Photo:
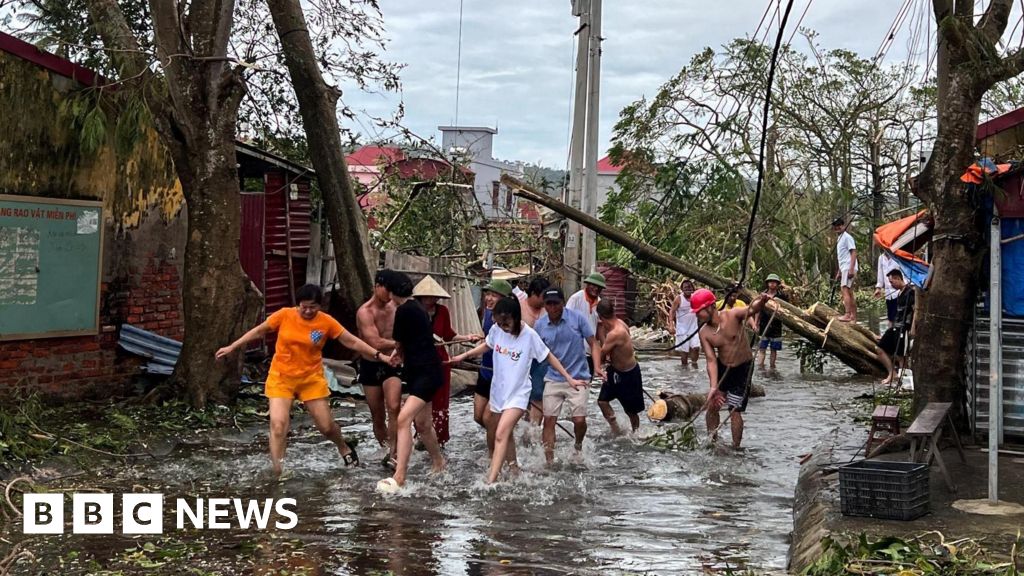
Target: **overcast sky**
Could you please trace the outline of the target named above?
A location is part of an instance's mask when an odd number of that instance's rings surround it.
[[[553,168],[565,168],[572,91],[573,35],[577,25],[568,0],[464,0],[459,124],[496,127],[495,155],[501,159],[537,162]],[[704,46],[718,47],[736,37],[753,35],[769,0],[605,0],[603,11],[603,47],[600,126],[601,147],[606,150],[619,110],[640,97],[653,94]],[[455,122],[456,78],[458,55],[459,0],[383,0],[384,21],[389,39],[387,58],[407,65],[402,74],[406,126],[421,136],[438,138],[437,126]],[[811,4],[801,25],[817,30],[824,48],[846,48],[869,58],[875,54],[903,1],[894,0],[821,0]],[[368,95],[349,88],[345,98],[349,105],[376,115],[386,114],[399,101],[397,96]],[[889,61],[906,58],[910,27],[905,24],[885,59]],[[807,0],[795,0],[787,29],[792,29],[807,5]],[[390,136],[373,129],[364,119],[356,127],[369,140]],[[807,44],[798,36],[793,43],[798,48]],[[913,0],[915,5],[928,6],[931,1]]]

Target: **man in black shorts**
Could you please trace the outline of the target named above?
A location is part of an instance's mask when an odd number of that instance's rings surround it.
[[[362,386],[371,415],[374,437],[385,450],[384,461],[389,464],[395,457],[397,429],[395,425],[401,404],[401,381],[399,371],[387,363],[361,359],[357,379]],[[372,297],[358,309],[356,317],[360,338],[384,353],[390,354],[396,348],[392,336],[396,308],[383,282],[393,271],[385,269],[377,273]]]
[[[614,435],[621,434],[611,402],[617,398],[628,418],[634,433],[639,427],[639,414],[645,407],[640,367],[635,357],[635,352],[628,326],[615,316],[614,300],[604,299],[597,304],[596,311],[598,316],[597,339],[600,345],[597,350],[596,364],[598,377],[603,377],[604,381],[599,394],[598,405],[609,424]],[[607,361],[607,373],[603,368]]]
[[[719,410],[724,406],[728,407],[732,434],[732,446],[738,449],[742,441],[744,422],[742,414],[746,408],[749,395],[749,386],[754,358],[743,327],[751,317],[756,317],[771,298],[767,293],[763,293],[748,307],[720,311],[715,307],[716,298],[710,290],[700,288],[691,295],[691,307],[702,325],[699,331],[701,345],[705,355],[710,384],[706,405],[706,421],[709,435],[716,441],[720,420]]]
[[[896,312],[891,326],[883,334],[876,348],[879,358],[887,369],[887,376],[880,384],[887,385],[891,382],[895,375],[896,366],[893,360],[903,361],[908,353],[909,339],[913,339],[915,332],[914,316],[915,300],[915,293],[913,287],[907,283],[902,273],[897,267],[888,272],[886,276],[891,286],[900,292],[896,298]]]
[[[383,279],[383,284],[396,307],[392,334],[395,342],[395,351],[391,358],[392,366],[402,365],[409,395],[397,416],[397,448],[395,474],[390,478],[385,478],[378,483],[378,489],[389,493],[404,485],[413,443],[411,427],[415,425],[417,432],[432,460],[432,471],[441,472],[445,465],[432,424],[431,401],[434,395],[443,384],[443,375],[441,363],[435,349],[431,319],[426,311],[416,300],[411,298],[413,286],[411,279],[405,273],[390,271]]]

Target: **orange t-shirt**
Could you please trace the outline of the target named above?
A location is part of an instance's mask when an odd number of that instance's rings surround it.
[[[267,319],[268,324],[278,333],[270,371],[291,377],[303,377],[322,371],[322,348],[328,339],[335,339],[346,331],[340,323],[328,314],[320,312],[311,320],[304,320],[297,307],[280,309]]]

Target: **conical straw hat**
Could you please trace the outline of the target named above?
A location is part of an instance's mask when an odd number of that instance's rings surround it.
[[[431,276],[427,275],[413,288],[412,297],[431,296],[441,298],[452,298]]]

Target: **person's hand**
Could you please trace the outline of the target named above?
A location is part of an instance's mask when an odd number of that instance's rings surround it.
[[[841,272],[837,271],[834,277],[834,281],[838,281],[839,280],[841,276]]]
[[[569,381],[569,385],[575,389],[582,389],[587,388],[588,384],[585,380],[571,379]]]
[[[450,358],[451,359],[447,362],[450,364],[455,364],[463,361],[465,356],[464,354],[460,354]]]
[[[707,398],[706,402],[709,410],[719,410],[724,403],[724,397],[718,389],[710,389]]]
[[[873,297],[877,299],[882,297],[882,290],[880,287],[876,287],[873,293]]]
[[[227,346],[221,348],[217,350],[215,354],[215,358],[219,360],[229,355],[234,352],[233,346]]]
[[[401,357],[393,352],[387,359],[387,363],[392,367],[398,367],[401,363]]]
[[[463,341],[467,342],[477,343],[485,338],[485,336],[481,334],[472,334],[465,337]]]
[[[601,379],[602,380],[607,380],[606,370],[602,367],[595,367],[595,375],[596,377]]]

